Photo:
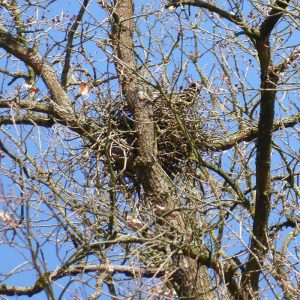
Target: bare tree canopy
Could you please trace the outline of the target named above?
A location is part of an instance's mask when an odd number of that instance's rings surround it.
[[[91,0],[58,1],[54,0],[0,0],[0,297],[18,296],[55,299],[298,299],[300,275],[300,170],[299,139],[300,107],[299,103],[300,11],[298,0],[178,1]]]

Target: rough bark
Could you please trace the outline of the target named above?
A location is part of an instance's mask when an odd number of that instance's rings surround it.
[[[261,89],[260,112],[258,128],[258,134],[256,146],[257,151],[256,160],[256,195],[255,210],[253,226],[253,236],[251,240],[251,250],[247,264],[243,282],[250,297],[256,295],[259,289],[259,278],[263,268],[264,257],[269,249],[268,244],[268,223],[270,214],[271,202],[271,160],[272,140],[276,93],[276,89],[279,78],[275,72],[272,62],[272,56],[270,39],[270,35],[276,24],[283,15],[283,11],[287,6],[290,1],[276,1],[267,18],[262,22],[255,44],[258,54],[260,64],[261,80]]]
[[[242,282],[246,292],[250,298],[256,297],[259,287],[259,277],[262,271],[262,267],[265,255],[268,250],[268,226],[271,204],[271,162],[272,136],[274,128],[274,117],[276,93],[276,89],[278,81],[278,72],[283,65],[276,68],[272,65],[272,54],[271,49],[270,36],[276,24],[282,17],[290,1],[288,0],[284,1],[278,0],[273,4],[267,16],[261,24],[259,29],[249,27],[247,23],[242,21],[237,15],[225,11],[214,5],[201,0],[179,1],[169,1],[166,7],[176,7],[185,5],[189,5],[206,9],[237,25],[242,29],[244,34],[248,36],[254,44],[257,51],[260,65],[261,79],[261,88],[260,111],[259,122],[257,130],[248,130],[246,139],[257,134],[256,150],[257,148],[256,165],[256,196],[252,238],[250,247],[251,251],[245,269]],[[243,131],[234,138],[243,139]]]
[[[54,101],[58,104],[65,108],[69,108],[69,99],[67,93],[63,89],[58,79],[56,72],[50,63],[46,61],[39,52],[36,47],[31,48],[27,48],[23,42],[22,42],[0,26],[0,47],[1,47],[18,58],[33,69],[36,73],[36,74],[40,75],[48,88]]]
[[[153,208],[158,205],[166,207],[170,210],[175,208],[178,200],[172,182],[157,160],[156,155],[156,151],[155,130],[153,118],[153,107],[151,99],[144,88],[138,77],[134,54],[133,34],[135,29],[134,16],[134,4],[132,0],[125,0],[123,1],[115,1],[115,5],[113,12],[112,32],[111,36],[115,55],[115,63],[122,88],[123,95],[125,96],[134,115],[135,121],[137,144],[137,156],[134,163],[137,176],[142,185],[148,200]],[[186,258],[182,255],[176,255],[172,259],[176,268],[173,278],[173,285],[179,297],[187,297],[191,299],[213,299],[213,295],[209,292],[210,286],[208,275],[205,269],[198,266],[195,260]],[[174,225],[174,215],[171,217],[166,217],[166,221],[170,222],[182,232],[186,231],[182,217],[178,214]]]

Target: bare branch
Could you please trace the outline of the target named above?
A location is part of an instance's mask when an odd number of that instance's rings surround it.
[[[268,14],[268,15],[262,23],[260,27],[260,34],[262,38],[267,39],[268,39],[270,35],[276,24],[284,14],[285,11],[290,1],[291,0],[276,0],[274,4],[273,3],[272,8]]]
[[[52,96],[54,101],[58,104],[63,106],[68,109],[69,105],[69,100],[68,96],[61,86],[55,71],[51,65],[41,55],[36,48],[26,48],[23,43],[20,42],[19,38],[17,38],[12,35],[2,27],[0,25],[0,47],[1,47],[18,58],[25,63],[32,67],[37,74],[41,75]]]
[[[12,119],[13,118],[9,117],[0,116],[0,125],[17,124],[29,125],[45,127],[52,127],[55,123],[52,118],[40,116],[28,115],[24,115],[26,116],[15,117],[12,121]]]
[[[150,278],[154,276],[159,277],[163,276],[166,271],[154,268],[146,268],[144,269],[139,267],[125,266],[101,265],[84,265],[86,264],[69,267],[62,272],[57,270],[50,272],[45,273],[42,275],[40,277],[33,286],[29,287],[22,287],[3,285],[5,284],[0,285],[0,293],[9,296],[17,295],[19,296],[23,295],[32,296],[39,293],[44,289],[44,285],[48,280],[55,281],[65,276],[73,276],[97,272],[105,272],[109,271],[110,274],[123,274],[130,277],[134,277],[138,274],[143,276],[147,278]]]
[[[205,8],[211,12],[218,14],[221,17],[239,26],[243,31],[246,34],[250,37],[255,37],[256,33],[252,28],[248,26],[249,25],[238,16],[231,12],[230,13],[209,2],[204,1],[200,0],[192,0],[186,1],[178,0],[174,0],[169,2],[166,6],[166,8],[183,6],[187,5],[188,6],[193,6],[201,8]]]
[[[64,58],[65,63],[62,72],[61,81],[62,87],[66,87],[67,84],[68,74],[70,67],[71,54],[72,50],[72,46],[74,38],[74,36],[80,24],[87,7],[89,2],[89,0],[85,0],[82,4],[79,12],[74,23],[73,24],[70,31],[69,31],[66,49],[65,60]]]
[[[239,132],[234,133],[227,137],[226,137],[219,141],[215,141],[211,144],[209,146],[210,148],[220,150],[227,150],[242,142],[247,142],[254,141],[257,137],[258,131],[258,127],[248,127]],[[288,128],[292,127],[300,123],[300,114],[295,114],[297,115],[292,115],[281,120],[275,120],[274,123],[272,131],[274,132]]]

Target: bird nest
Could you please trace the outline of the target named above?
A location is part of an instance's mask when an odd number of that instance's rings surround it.
[[[156,131],[157,149],[157,158],[165,170],[170,175],[175,174],[186,166],[186,161],[193,153],[193,145],[199,151],[205,151],[207,142],[209,137],[208,130],[206,126],[205,118],[201,112],[199,102],[198,104],[199,91],[195,88],[190,88],[176,94],[168,95],[164,98],[159,95],[153,95],[153,113]],[[120,103],[114,108],[113,119],[113,125],[115,132],[117,132],[111,152],[113,157],[123,158],[123,160],[115,160],[116,169],[124,169],[124,160],[126,157],[127,167],[134,158],[136,154],[135,144],[134,118],[127,106],[124,104]]]

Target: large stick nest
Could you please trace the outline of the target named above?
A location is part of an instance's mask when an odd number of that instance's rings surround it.
[[[199,90],[194,83],[188,88],[176,94],[161,95],[157,91],[151,95],[153,104],[154,119],[156,131],[157,145],[158,154],[157,157],[162,166],[169,175],[175,174],[185,168],[187,158],[193,154],[193,145],[197,151],[205,151],[208,139],[212,133],[207,126],[201,110],[201,100],[199,103]],[[127,168],[135,155],[135,146],[134,117],[126,105],[122,103],[118,103],[117,107],[114,107],[113,125],[114,129],[117,133],[111,153],[114,158],[119,157],[126,157]],[[124,159],[115,159],[115,164],[117,169],[124,169]]]

